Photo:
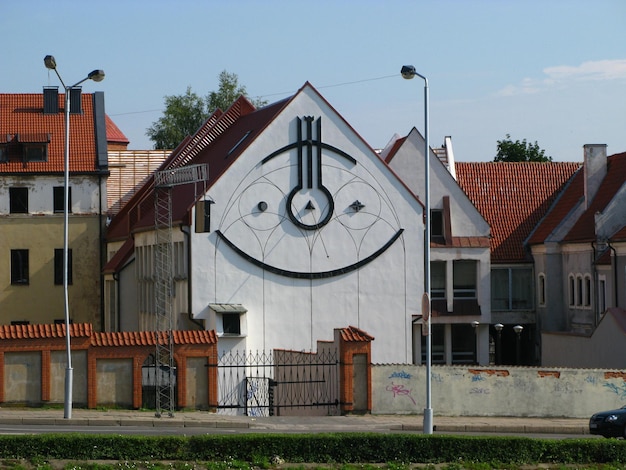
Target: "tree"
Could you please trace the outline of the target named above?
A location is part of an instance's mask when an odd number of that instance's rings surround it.
[[[219,76],[219,89],[211,92],[204,99],[191,90],[191,87],[187,87],[186,94],[165,96],[165,109],[162,116],[146,130],[146,134],[154,144],[154,149],[172,149],[179,145],[187,135],[193,135],[215,110],[219,109],[226,110],[241,95],[246,96],[246,88],[238,83],[238,78],[236,74],[222,71]],[[265,105],[265,101],[258,99],[250,101],[257,107]]]
[[[545,150],[541,149],[536,141],[532,144],[528,143],[526,139],[522,141],[517,140],[513,142],[509,134],[506,134],[506,139],[497,141],[497,154],[493,162],[552,162],[552,156],[545,156]]]

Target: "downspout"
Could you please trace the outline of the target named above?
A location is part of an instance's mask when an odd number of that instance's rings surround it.
[[[612,261],[613,269],[614,283],[613,281],[614,297],[614,307],[619,307],[618,296],[618,277],[617,260],[617,256],[616,251],[611,244],[610,240],[607,240],[608,247],[613,253]]]
[[[188,316],[190,321],[198,326],[201,331],[206,329],[204,324],[194,318],[192,311],[192,288],[191,277],[192,269],[191,242],[190,227],[181,224],[179,227],[185,238],[187,248],[186,252],[188,271],[187,276],[187,294]]]
[[[116,321],[116,330],[117,332],[121,331],[121,326],[120,322],[121,318],[120,316],[121,308],[121,285],[119,281],[119,276],[117,272],[113,272],[113,277],[116,293],[116,305],[115,309]]]
[[[98,213],[99,229],[99,267],[100,289],[100,331],[104,331],[105,314],[104,311],[104,277],[103,273],[105,252],[104,247],[102,212],[102,173],[99,173],[98,177],[99,183],[99,209]]]
[[[596,251],[596,247],[595,240],[591,241],[592,252],[593,280],[594,304],[594,330],[598,326],[600,314],[599,309],[599,291],[598,284],[599,280],[598,277],[597,262],[598,256]]]

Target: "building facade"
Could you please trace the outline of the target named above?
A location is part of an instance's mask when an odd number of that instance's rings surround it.
[[[51,323],[64,320],[63,270],[64,224],[64,153],[65,132],[63,103],[65,97],[55,88],[47,87],[42,94],[0,94],[0,250],[0,260],[6,268],[0,272],[2,324],[18,323]],[[101,317],[101,273],[103,255],[101,241],[106,210],[107,149],[106,120],[103,93],[81,94],[79,87],[72,97],[69,170],[68,259],[68,285],[71,321],[90,323],[99,328]]]

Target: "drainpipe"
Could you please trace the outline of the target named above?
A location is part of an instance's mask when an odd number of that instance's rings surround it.
[[[120,319],[121,305],[121,285],[119,281],[119,276],[117,272],[114,272],[113,275],[114,284],[116,292],[116,305],[115,309],[116,321],[116,326],[115,331],[117,332],[121,331]]]
[[[100,331],[104,331],[105,314],[104,311],[104,276],[102,272],[104,265],[104,247],[103,232],[102,209],[102,175],[101,172],[98,176],[99,184],[99,209],[98,213],[99,231],[99,269],[100,291]]]
[[[608,247],[613,253],[612,261],[613,269],[613,274],[614,278],[613,282],[614,296],[614,300],[615,304],[613,305],[617,308],[619,306],[618,297],[618,284],[617,286],[618,281],[617,276],[618,278],[617,259],[616,251],[611,244],[610,240],[607,240]]]
[[[593,278],[594,284],[592,289],[594,293],[594,329],[598,326],[600,314],[599,309],[599,299],[598,276],[597,263],[598,255],[596,251],[597,247],[596,246],[595,240],[591,241],[592,253],[592,260]]]
[[[188,312],[188,316],[190,321],[198,326],[200,330],[205,330],[205,325],[193,317],[192,308],[192,288],[191,277],[192,269],[191,242],[190,227],[188,226],[180,225],[179,227],[185,238],[186,243],[187,247],[186,253],[188,270],[187,293]]]

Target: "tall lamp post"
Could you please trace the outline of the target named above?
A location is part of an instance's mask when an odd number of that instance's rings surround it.
[[[69,240],[69,147],[70,125],[70,91],[82,83],[88,80],[99,82],[103,80],[105,76],[104,71],[100,70],[95,70],[89,73],[88,76],[71,86],[66,86],[58,71],[57,71],[55,58],[51,55],[47,55],[44,59],[45,66],[49,69],[54,70],[64,89],[65,98],[64,103],[65,132],[64,155],[64,234],[63,257],[63,279],[65,323],[66,341],[67,363],[65,381],[64,418],[70,420],[72,412],[72,399],[73,373],[71,357],[69,301],[68,292],[68,270],[69,266],[68,262]]]
[[[520,365],[521,361],[521,335],[524,328],[520,325],[517,325],[513,327],[513,328],[517,338],[516,339],[516,361],[517,365]]]
[[[417,76],[424,80],[424,139],[425,143],[424,150],[425,171],[424,178],[424,210],[425,214],[424,221],[425,225],[424,234],[424,293],[422,305],[423,311],[423,317],[426,321],[426,335],[426,408],[424,409],[423,426],[423,432],[426,434],[433,434],[433,413],[431,399],[431,373],[432,351],[431,318],[431,308],[430,297],[431,293],[430,264],[430,240],[431,236],[430,219],[430,171],[429,152],[430,148],[429,143],[429,94],[428,79],[417,72],[414,66],[410,65],[404,65],[401,69],[401,76],[406,79],[411,79]]]
[[[503,324],[499,323],[493,325],[497,332],[496,351],[496,364],[500,366],[502,362],[501,357],[501,333],[503,328]]]

